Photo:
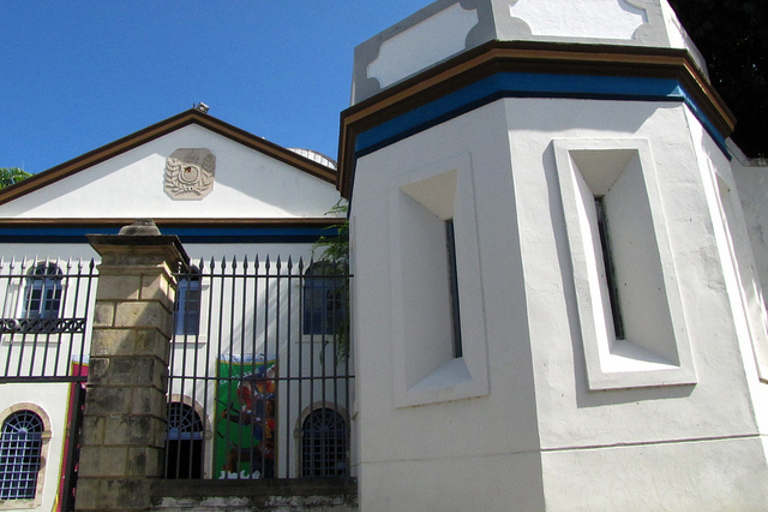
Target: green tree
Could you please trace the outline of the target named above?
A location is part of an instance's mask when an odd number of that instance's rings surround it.
[[[738,119],[733,139],[749,157],[768,157],[768,0],[669,0],[680,20],[707,61],[711,81]]]
[[[339,273],[346,273],[349,265],[349,220],[345,218],[339,223],[328,228],[336,232],[331,236],[321,236],[314,245],[312,250],[313,254],[318,259],[332,263]],[[337,215],[342,213],[346,215],[348,212],[348,204],[341,199],[337,204],[328,211],[325,215]]]
[[[349,271],[349,218],[342,218],[340,223],[330,227],[335,232],[334,236],[321,236],[312,248],[313,257],[317,257],[318,261],[323,261],[329,264],[323,267],[330,275],[339,276],[346,276]],[[344,285],[337,290],[343,296],[339,298],[343,305],[345,313],[335,327],[336,355],[337,363],[344,360],[349,356],[350,346],[350,296],[349,277],[344,277]],[[344,200],[340,200],[326,215],[348,214],[348,205]]]
[[[0,189],[8,187],[21,181],[33,175],[26,172],[21,169],[13,167],[15,168],[0,168]]]

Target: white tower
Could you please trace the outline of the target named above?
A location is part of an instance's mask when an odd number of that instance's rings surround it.
[[[357,421],[360,449],[358,468],[362,511],[377,511],[765,510],[768,491],[765,437],[768,427],[768,343],[761,296],[746,290],[753,261],[743,227],[733,181],[726,141],[735,120],[707,80],[704,64],[665,0],[439,0],[359,46],[355,54],[353,104],[342,116],[340,188],[351,202],[354,291],[353,331],[358,369]]]

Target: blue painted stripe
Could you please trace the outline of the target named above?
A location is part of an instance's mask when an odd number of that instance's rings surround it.
[[[492,75],[407,112],[357,135],[355,153],[358,158],[400,140],[501,98],[509,97],[524,98],[558,98],[645,101],[666,101],[683,102],[689,107],[727,156],[728,154],[724,139],[710,121],[677,80],[661,78],[600,76],[554,74],[520,73],[503,72]]]
[[[320,236],[332,236],[336,234],[335,228],[326,228],[286,227],[276,228],[222,227],[210,228],[162,227],[163,234],[178,235],[182,243],[209,243],[213,244],[230,243],[314,243]],[[102,227],[64,227],[47,226],[39,227],[0,228],[0,243],[88,243],[86,234],[117,234],[120,228]]]

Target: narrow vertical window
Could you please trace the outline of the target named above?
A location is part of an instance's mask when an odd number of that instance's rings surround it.
[[[455,359],[463,356],[463,351],[461,335],[460,309],[456,259],[456,248],[453,218],[445,221],[446,235],[446,248],[447,252],[449,285],[450,291],[452,328],[453,354]]]
[[[44,429],[42,419],[32,411],[23,410],[14,413],[7,418],[3,424],[0,436],[0,500],[32,499],[36,497],[38,476],[41,466],[42,434]]]
[[[188,274],[183,274],[179,275],[179,280],[175,308],[174,331],[175,335],[195,336],[199,334],[201,294],[201,281],[200,270],[195,267],[191,267]]]
[[[595,197],[595,205],[599,235],[605,271],[606,283],[608,291],[615,336],[617,340],[621,340],[625,338],[623,322],[621,312],[615,268],[611,251],[606,212],[604,201],[604,196]]]

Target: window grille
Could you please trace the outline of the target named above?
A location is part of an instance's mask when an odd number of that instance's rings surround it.
[[[335,477],[347,475],[347,450],[346,425],[344,420],[340,414],[328,408],[322,408],[314,411],[308,415],[303,424],[302,433],[302,477]]]
[[[42,419],[35,413],[27,410],[23,410],[14,413],[5,420],[0,437],[0,500],[32,499],[36,496],[37,479],[41,464],[41,459],[43,424]]]
[[[24,300],[24,306],[23,317],[27,319],[58,319],[62,295],[62,282],[63,276],[60,268],[53,262],[43,262],[35,266],[30,272],[27,278]]]
[[[189,405],[178,402],[171,402],[168,406],[168,427],[166,443],[166,478],[193,478],[197,479],[202,477],[203,451],[203,424],[197,412]]]

